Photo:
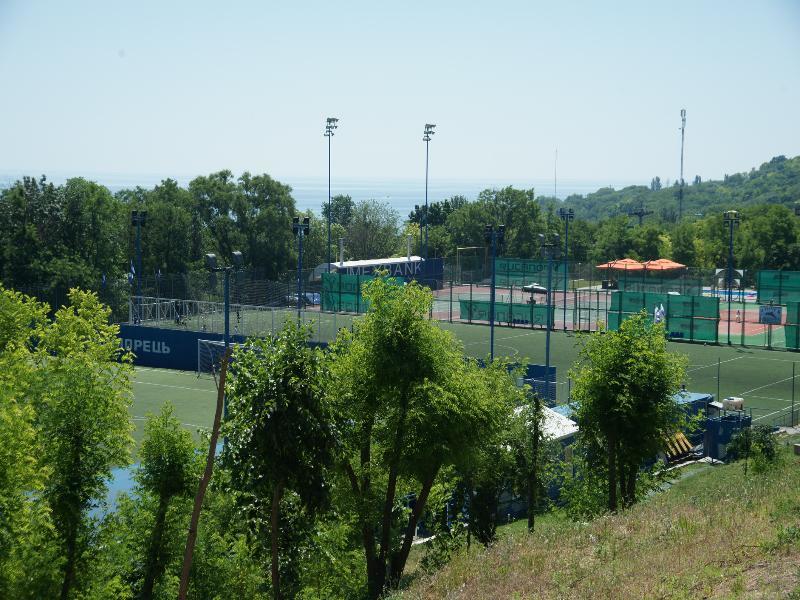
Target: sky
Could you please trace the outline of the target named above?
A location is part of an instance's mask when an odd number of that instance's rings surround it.
[[[265,1],[75,1],[0,0],[0,172],[139,175],[151,174],[187,177],[219,170],[266,172],[276,178],[327,177],[328,145],[323,133],[326,116],[341,119],[331,146],[333,177],[356,179],[423,179],[426,149],[421,135],[426,122],[438,125],[430,146],[430,178],[457,180],[552,179],[557,151],[558,179],[649,182],[653,176],[676,180],[680,164],[680,109],[686,108],[685,179],[711,179],[756,167],[776,155],[800,155],[800,4],[799,0],[630,2],[522,1],[287,2]]]

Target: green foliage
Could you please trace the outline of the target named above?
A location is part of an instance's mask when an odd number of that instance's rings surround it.
[[[642,313],[623,322],[618,331],[593,334],[585,338],[578,365],[571,372],[574,382],[573,399],[580,403],[577,418],[581,426],[581,439],[590,468],[595,468],[605,460],[608,483],[608,506],[612,511],[617,509],[617,484],[624,504],[628,505],[636,501],[636,484],[641,466],[663,449],[665,442],[683,423],[683,413],[672,398],[684,377],[686,358],[667,352],[663,324],[649,325],[646,313]]]
[[[778,457],[777,444],[771,428],[765,425],[756,425],[751,427],[739,430],[732,438],[727,447],[727,456],[733,460],[752,460],[754,472],[762,472],[773,466]]]
[[[295,539],[309,523],[314,511],[327,501],[326,469],[332,463],[333,441],[328,410],[322,399],[321,386],[325,373],[321,351],[307,347],[309,332],[290,321],[278,335],[262,340],[252,340],[236,353],[228,386],[229,416],[225,429],[228,437],[223,459],[231,474],[233,487],[242,493],[241,498],[255,523],[261,523],[265,512],[270,515],[269,536],[272,542],[273,587],[277,587],[278,537]],[[293,595],[297,590],[297,562],[287,558],[280,562],[285,595]],[[284,554],[297,549],[297,543],[289,543],[280,548]]]
[[[332,350],[328,393],[334,403],[342,452],[341,465],[349,481],[351,503],[362,535],[371,597],[379,596],[386,585],[396,584],[402,574],[416,527],[440,470],[449,465],[467,464],[484,439],[491,438],[502,422],[503,401],[490,393],[485,374],[474,362],[464,360],[461,347],[450,334],[426,319],[432,300],[430,292],[413,283],[398,287],[380,276],[366,284],[364,294],[370,304],[370,311],[356,326],[353,335],[343,334]],[[416,487],[414,508],[408,513],[396,510],[396,500],[404,483]]]

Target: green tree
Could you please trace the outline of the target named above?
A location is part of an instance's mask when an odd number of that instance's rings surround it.
[[[671,235],[672,254],[670,258],[675,261],[686,265],[695,266],[697,263],[697,254],[695,248],[695,227],[693,223],[683,222],[676,226]]]
[[[363,259],[384,258],[392,256],[396,253],[398,245],[399,221],[399,215],[388,204],[374,200],[359,201],[353,208],[351,220],[347,228],[346,252],[351,259]]]
[[[488,391],[483,374],[476,363],[464,361],[463,350],[453,336],[427,320],[432,301],[431,293],[414,283],[404,286],[394,285],[385,278],[377,278],[366,284],[364,294],[370,304],[370,311],[357,324],[353,335],[342,334],[331,354],[329,392],[336,406],[337,428],[341,433],[342,467],[348,479],[366,561],[369,597],[378,598],[387,586],[396,585],[402,575],[416,528],[438,474],[443,467],[463,463],[500,424],[503,411],[501,401]],[[399,487],[410,490],[414,490],[414,508],[407,512],[397,505]]]
[[[297,590],[296,574],[282,578],[279,545],[282,528],[289,529],[288,515],[281,515],[281,504],[287,491],[296,493],[303,510],[312,512],[324,503],[327,493],[325,471],[332,461],[333,439],[330,427],[330,420],[320,385],[324,375],[324,361],[320,350],[308,347],[309,332],[289,322],[278,335],[264,340],[252,340],[247,347],[236,353],[229,388],[229,418],[227,426],[228,438],[224,459],[231,473],[233,485],[249,499],[249,512],[259,517],[266,510],[269,515],[271,578],[274,597],[293,596]],[[284,575],[292,571],[292,561],[286,561],[283,566]]]
[[[53,530],[48,508],[42,497],[47,471],[37,459],[40,453],[35,424],[35,414],[31,401],[31,390],[35,389],[36,365],[32,357],[49,307],[27,297],[0,287],[0,598],[33,598],[50,597],[57,593],[58,571],[58,554],[52,544]]]
[[[354,205],[352,198],[348,195],[339,194],[332,197],[330,206],[331,218],[331,222],[340,225],[345,228],[349,226],[353,217]],[[323,202],[321,209],[322,220],[327,223],[329,206],[327,202]]]
[[[590,451],[590,459],[606,463],[608,510],[615,511],[618,506],[618,486],[624,507],[631,505],[636,500],[636,486],[640,471],[648,460],[654,458],[682,423],[683,413],[673,398],[685,374],[686,357],[668,352],[663,323],[649,325],[647,314],[643,312],[622,322],[619,330],[589,335],[580,351],[579,363],[571,372],[574,382],[573,399],[580,404],[577,415],[583,442]]]
[[[168,510],[173,499],[177,497],[185,497],[193,491],[195,482],[194,461],[194,445],[191,435],[173,415],[173,409],[171,403],[166,403],[158,416],[149,415],[145,427],[145,437],[141,450],[141,464],[135,475],[136,482],[143,492],[157,498],[157,506],[144,560],[144,573],[140,596],[144,600],[152,599],[154,586],[162,576],[166,567],[170,560],[163,540]]]
[[[44,328],[38,348],[38,370],[40,378],[36,392],[37,425],[41,442],[41,461],[48,471],[44,494],[50,506],[64,554],[63,573],[60,596],[64,600],[69,598],[78,574],[82,572],[92,532],[88,511],[103,502],[112,468],[128,464],[131,426],[128,414],[131,392],[131,355],[119,347],[118,326],[109,324],[110,310],[101,304],[95,294],[73,289],[69,295],[70,305],[57,310],[53,323]]]

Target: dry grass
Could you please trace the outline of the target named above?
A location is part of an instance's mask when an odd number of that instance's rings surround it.
[[[457,556],[445,569],[431,576],[419,578],[407,589],[396,596],[397,600],[444,598],[453,599],[618,598],[800,598],[800,458],[793,456],[785,445],[780,464],[767,473],[744,475],[741,464],[715,467],[681,481],[667,491],[622,514],[603,517],[587,524],[548,519],[532,536],[515,529],[487,551],[476,547]]]

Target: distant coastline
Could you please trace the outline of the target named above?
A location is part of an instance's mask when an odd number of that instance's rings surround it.
[[[363,179],[343,178],[332,180],[331,195],[348,194],[356,201],[372,199],[388,203],[404,218],[413,210],[415,205],[424,203],[425,195],[424,179],[417,180],[403,179]],[[429,202],[440,201],[455,195],[462,195],[473,201],[483,189],[504,187],[510,185],[523,189],[535,188],[537,196],[553,196],[553,181],[516,179],[494,180],[488,178],[484,180],[473,179],[433,179],[429,180],[428,195]],[[311,210],[319,214],[323,203],[327,200],[327,177],[288,177],[277,179],[292,187],[292,194],[300,211]],[[85,178],[106,186],[112,193],[138,186],[150,189],[168,176],[144,174],[140,175],[86,174]],[[563,199],[574,194],[586,195],[605,187],[621,188],[631,185],[647,185],[647,182],[627,180],[568,180],[558,181],[558,198]],[[0,189],[8,187],[22,177],[22,173],[0,173]],[[55,183],[62,183],[70,176],[54,173],[47,178]],[[192,177],[171,177],[183,186],[187,186]]]

